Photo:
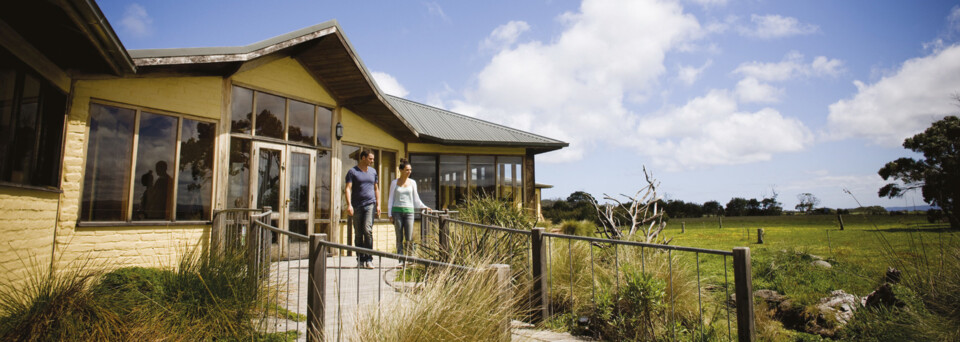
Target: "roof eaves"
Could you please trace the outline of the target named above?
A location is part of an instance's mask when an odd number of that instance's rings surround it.
[[[271,38],[242,47],[214,47],[192,48],[131,50],[130,54],[133,58],[134,63],[139,66],[169,65],[184,64],[233,62],[245,62],[308,41],[340,31],[339,26],[335,19],[320,24]]]

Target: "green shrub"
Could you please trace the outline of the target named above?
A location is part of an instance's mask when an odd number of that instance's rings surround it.
[[[595,224],[591,222],[583,220],[579,221],[571,220],[564,220],[560,225],[560,229],[563,234],[571,235],[586,236],[596,236],[597,228]]]

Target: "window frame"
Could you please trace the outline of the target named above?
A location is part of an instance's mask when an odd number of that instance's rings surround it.
[[[77,227],[116,226],[146,226],[171,225],[210,224],[215,211],[216,195],[218,188],[216,177],[219,167],[218,149],[220,137],[219,133],[215,135],[211,145],[214,155],[211,171],[211,179],[210,214],[208,218],[200,220],[178,220],[176,213],[180,173],[179,166],[181,158],[183,120],[187,119],[199,122],[217,125],[213,130],[220,133],[219,120],[144,106],[135,105],[97,98],[91,98],[87,104],[88,112],[86,122],[83,153],[84,159],[84,175],[80,181],[80,204],[78,209],[77,222]],[[124,194],[126,201],[122,209],[123,215],[123,220],[113,221],[83,221],[82,215],[86,174],[91,170],[86,170],[91,132],[90,128],[93,116],[89,114],[89,109],[94,105],[113,107],[134,111],[134,120],[133,133],[129,158],[129,168],[125,171],[127,187]],[[144,111],[152,114],[168,116],[176,118],[177,122],[175,141],[175,151],[171,181],[174,185],[170,195],[173,200],[170,219],[164,220],[134,220],[133,215],[134,188],[137,178],[135,174],[137,159],[141,116]]]
[[[438,207],[438,211],[440,208],[442,191],[440,191],[440,157],[445,155],[450,156],[466,156],[466,161],[465,165],[467,172],[465,188],[467,189],[467,204],[471,201],[474,195],[470,190],[474,186],[471,174],[471,157],[480,156],[494,158],[494,168],[498,170],[502,156],[503,157],[520,158],[520,165],[523,166],[526,160],[526,155],[497,154],[477,153],[420,153],[416,152],[412,153],[408,152],[407,157],[408,160],[414,156],[434,156],[436,161],[434,166],[434,170],[436,177],[433,186],[437,189],[436,193],[435,202]],[[517,185],[519,199],[515,202],[522,206],[526,195],[524,189],[524,183],[521,178]],[[501,177],[500,172],[496,172],[494,181],[495,185],[495,195],[499,200],[501,191]],[[523,172],[518,173],[522,176]]]
[[[224,95],[231,100],[224,118],[228,126],[226,130],[230,139],[236,138],[249,141],[251,144],[255,142],[265,142],[317,150],[317,160],[322,159],[321,155],[325,152],[330,161],[327,174],[332,183],[336,181],[333,177],[334,165],[333,161],[334,146],[336,142],[334,135],[337,105],[308,99],[241,82],[230,80],[229,93]],[[283,139],[279,139],[260,135],[256,135],[256,115],[257,103],[256,99],[258,93],[262,93],[280,97],[284,99],[284,123]],[[296,101],[309,104],[314,106],[313,126],[313,144],[289,140],[290,114],[290,101]],[[249,133],[232,132],[233,108],[233,89],[238,87],[251,91],[251,117]],[[330,146],[320,145],[320,136],[318,128],[320,110],[321,106],[330,112],[330,126],[326,134],[330,139]],[[316,218],[316,213],[313,218],[315,230],[324,224],[331,225],[335,210],[333,203],[334,198],[333,187],[331,182],[331,190],[327,195],[327,202],[330,206],[330,217],[324,218]],[[323,201],[318,197],[314,207]],[[229,143],[225,153],[231,154]],[[229,174],[227,179],[223,184],[229,184]],[[316,172],[319,176],[322,172],[317,168]],[[313,209],[319,212],[318,207]]]
[[[36,80],[39,84],[36,113],[34,113],[37,123],[34,129],[35,139],[31,142],[34,152],[30,161],[31,171],[36,172],[44,166],[50,166],[53,170],[44,171],[50,179],[56,181],[51,183],[42,180],[40,185],[21,182],[7,181],[0,179],[0,187],[16,188],[37,190],[55,193],[63,193],[63,159],[65,151],[66,129],[70,96],[26,64],[9,54],[1,53],[0,60],[10,60],[9,68],[14,71],[13,100],[11,107],[11,115],[18,118],[23,104],[24,85],[28,76]],[[58,93],[63,99],[63,113],[59,116],[61,120],[58,141],[44,142],[46,135],[57,130],[56,129],[46,130],[46,120],[49,116],[44,107],[51,104],[46,102],[53,92]],[[58,153],[53,165],[40,165],[41,161],[40,154],[45,151],[40,147],[46,143],[57,146]],[[17,125],[18,120],[14,120],[12,124]],[[5,159],[0,161],[6,163]]]

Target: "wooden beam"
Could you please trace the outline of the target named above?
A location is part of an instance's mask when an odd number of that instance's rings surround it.
[[[4,21],[0,20],[0,46],[2,46],[23,62],[35,70],[43,77],[49,81],[65,93],[70,93],[71,78],[67,73],[54,63],[38,50]]]

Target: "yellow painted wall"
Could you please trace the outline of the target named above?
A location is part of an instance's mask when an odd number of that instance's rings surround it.
[[[342,142],[348,144],[356,144],[368,146],[376,148],[383,148],[397,151],[400,153],[397,157],[402,157],[404,152],[404,147],[403,142],[392,136],[388,133],[345,107],[341,109],[341,122],[343,126],[344,135]]]
[[[525,148],[499,147],[486,147],[464,146],[448,146],[439,144],[417,143],[409,143],[408,148],[410,153],[446,153],[469,154],[485,154],[508,155],[516,155],[521,156],[525,155]]]
[[[4,187],[0,187],[0,235],[3,239],[0,249],[0,284],[10,284],[16,286],[20,286],[30,273],[45,272],[49,269],[50,264],[59,193]]]
[[[222,77],[172,77],[167,78],[138,78],[76,81],[69,114],[67,120],[63,168],[63,194],[57,238],[57,256],[61,263],[68,263],[79,257],[92,259],[93,264],[109,268],[125,266],[173,266],[181,253],[189,248],[207,245],[209,226],[201,225],[179,226],[76,227],[85,166],[90,102],[95,99],[220,120],[223,92]]]
[[[302,99],[321,104],[332,106],[336,104],[335,100],[328,93],[309,73],[300,63],[291,58],[287,57],[250,70],[238,73],[232,76],[232,80],[239,85],[246,85],[279,95]]]

